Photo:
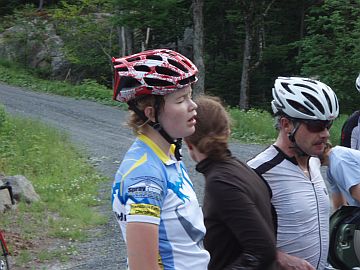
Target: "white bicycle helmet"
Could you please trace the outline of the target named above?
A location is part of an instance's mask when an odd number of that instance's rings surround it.
[[[275,81],[274,87],[272,90],[272,94],[274,99],[271,103],[273,111],[275,115],[284,114],[292,118],[311,120],[323,120],[323,121],[335,119],[339,113],[339,106],[337,97],[333,90],[325,84],[321,82],[307,78],[297,77],[278,77]]]
[[[356,88],[360,93],[360,72],[357,78],[355,84]]]

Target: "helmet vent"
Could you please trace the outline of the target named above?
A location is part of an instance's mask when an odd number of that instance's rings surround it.
[[[115,70],[119,72],[120,70],[120,72],[124,72],[128,71],[128,68],[126,66],[122,66],[120,67],[116,67]]]
[[[311,116],[315,116],[312,112],[305,107],[299,103],[295,101],[291,100],[287,100],[287,101],[290,105],[291,106],[297,110],[307,115]]]
[[[144,81],[150,86],[170,86],[175,85],[171,82],[169,82],[164,80],[151,78],[144,78]]]
[[[284,82],[281,83],[281,84],[283,88],[287,91],[292,94],[294,94],[294,92],[289,88],[289,84]]]
[[[307,85],[303,84],[294,84],[294,86],[299,86],[297,87],[305,88],[314,92],[317,93],[317,91],[313,88]]]
[[[148,59],[162,61],[163,60],[161,56],[157,55],[147,55],[146,58]]]
[[[119,90],[131,88],[134,88],[140,86],[141,84],[138,80],[132,77],[121,77],[120,80]]]
[[[149,72],[151,71],[149,67],[145,65],[136,65],[138,66],[134,66],[134,69],[137,71]]]
[[[303,96],[304,96],[309,100],[312,105],[311,107],[315,106],[323,115],[325,112],[325,110],[322,104],[315,98],[311,95],[305,92],[302,92]]]
[[[183,79],[179,81],[179,84],[182,85],[186,85],[192,83],[196,81],[196,76],[194,75],[192,76],[191,76],[188,78]]]
[[[335,112],[338,111],[338,103],[339,105],[338,101],[337,96],[333,96],[335,97],[335,103],[336,105]]]
[[[155,68],[156,72],[160,74],[172,76],[179,77],[180,75],[179,73],[168,68],[159,66],[156,66]]]
[[[172,65],[178,68],[184,72],[186,72],[187,74],[188,70],[188,69],[183,66],[183,65],[178,62],[175,61],[171,59],[168,59],[168,62]]]
[[[333,112],[332,104],[331,103],[330,98],[326,91],[323,90],[323,93],[327,101],[329,108],[330,112]]]
[[[129,62],[139,61],[140,59],[140,57],[134,57],[132,58],[125,59]]]

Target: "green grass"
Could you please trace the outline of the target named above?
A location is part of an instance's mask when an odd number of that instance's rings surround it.
[[[102,203],[98,197],[99,183],[109,180],[104,177],[100,176],[75,147],[71,144],[67,135],[39,122],[17,117],[9,117],[1,106],[0,109],[0,171],[7,175],[23,175],[31,181],[41,200],[31,204],[20,202],[15,212],[11,211],[1,214],[0,226],[3,230],[21,234],[22,241],[41,241],[43,237],[64,239],[68,242],[87,240],[87,229],[107,222],[109,217],[102,216],[94,208]],[[23,249],[18,257],[20,262],[27,259],[30,251]],[[13,245],[9,244],[11,250]]]
[[[247,143],[266,144],[274,142],[277,135],[277,133],[274,127],[274,120],[270,113],[253,109],[246,111],[240,110],[236,108],[229,108],[229,113],[232,119],[232,138],[233,138],[242,142]]]

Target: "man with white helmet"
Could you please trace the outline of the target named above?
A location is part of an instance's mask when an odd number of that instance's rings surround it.
[[[274,99],[271,104],[276,118],[276,127],[279,132],[276,142],[247,163],[267,181],[272,191],[272,202],[276,210],[278,261],[283,269],[325,269],[327,262],[329,235],[329,225],[330,203],[328,193],[320,169],[320,160],[316,157],[323,153],[325,145],[329,137],[329,130],[334,119],[338,116],[339,108],[337,97],[330,87],[319,81],[298,77],[280,77],[276,79],[272,94]]]
[[[341,135],[341,146],[342,146],[354,149],[360,150],[360,110],[357,110],[347,119],[343,125]],[[357,78],[355,84],[356,88],[360,93],[360,73]]]

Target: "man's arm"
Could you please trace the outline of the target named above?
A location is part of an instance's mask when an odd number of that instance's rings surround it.
[[[334,192],[332,195],[332,201],[334,209],[335,210],[344,205],[347,205],[347,202],[343,194],[341,193]]]
[[[131,222],[127,224],[126,232],[127,250],[130,270],[160,270],[158,262],[159,251],[158,248],[158,225],[149,223],[135,222]]]
[[[352,197],[360,203],[360,184],[359,184],[352,186],[350,189],[350,193]]]
[[[310,263],[303,259],[290,255],[280,251],[277,251],[277,260],[279,267],[280,270],[317,270]]]

